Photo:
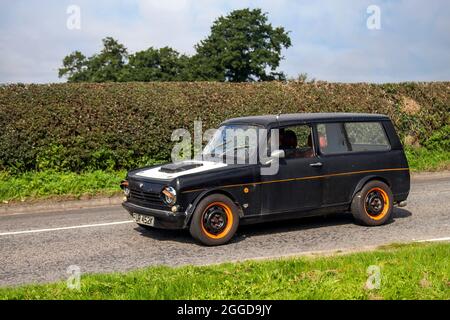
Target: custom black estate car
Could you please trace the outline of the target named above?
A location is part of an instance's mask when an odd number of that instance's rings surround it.
[[[123,206],[134,218],[139,225],[147,228],[188,229],[194,238],[207,245],[219,245],[228,242],[234,235],[239,225],[275,220],[326,214],[333,212],[351,212],[358,223],[369,226],[377,226],[386,223],[391,217],[394,205],[404,206],[410,190],[410,180],[409,169],[402,145],[389,118],[383,115],[337,113],[319,114],[289,114],[245,117],[224,121],[204,150],[205,154],[215,155],[208,159],[184,161],[160,166],[148,167],[130,171],[121,186],[126,196]],[[248,138],[251,134],[257,138],[250,143]],[[234,134],[232,140],[227,136]]]

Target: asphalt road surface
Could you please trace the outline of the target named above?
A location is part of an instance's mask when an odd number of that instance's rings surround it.
[[[218,247],[204,247],[193,241],[187,231],[146,230],[139,227],[132,222],[129,215],[119,206],[55,212],[12,214],[0,214],[0,286],[7,286],[38,282],[49,282],[67,278],[67,267],[77,265],[82,273],[124,271],[154,265],[167,265],[176,266],[188,264],[199,265],[258,258],[300,254],[313,251],[344,250],[357,249],[396,242],[407,242],[421,240],[450,239],[450,175],[444,175],[431,178],[414,179],[407,208],[395,208],[393,223],[380,227],[365,227],[354,224],[351,215],[342,213],[324,217],[307,218],[281,222],[241,227],[230,244]]]

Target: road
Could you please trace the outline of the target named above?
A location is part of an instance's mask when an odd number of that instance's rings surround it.
[[[365,227],[354,224],[351,215],[342,213],[328,216],[241,227],[231,244],[218,247],[204,247],[194,242],[187,231],[144,230],[130,221],[130,216],[119,206],[55,212],[9,214],[0,215],[0,286],[8,286],[39,282],[49,282],[67,278],[67,268],[72,265],[79,266],[81,273],[124,271],[154,265],[165,265],[176,266],[188,264],[200,265],[249,259],[301,254],[306,252],[327,250],[349,250],[397,242],[406,242],[420,240],[450,238],[450,175],[431,179],[418,179],[414,180],[407,208],[395,208],[394,219],[390,224],[380,227]]]

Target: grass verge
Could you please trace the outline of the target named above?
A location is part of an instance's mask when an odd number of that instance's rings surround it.
[[[126,170],[121,171],[101,171],[87,172],[79,174],[67,172],[46,171],[38,172],[29,172],[18,175],[11,175],[5,172],[0,173],[0,202],[18,201],[22,201],[38,199],[43,199],[51,197],[68,198],[79,198],[83,196],[90,196],[101,195],[108,196],[120,192],[119,184],[126,174]],[[446,170],[450,169],[450,151],[438,150],[433,151],[422,148],[414,149],[409,147],[406,151],[411,171],[431,171]]]
[[[0,174],[0,201],[4,202],[15,201],[21,201],[37,199],[43,199],[51,197],[76,198],[80,198],[81,196],[112,195],[120,191],[119,185],[121,180],[125,177],[127,171],[114,171],[110,172],[104,171],[96,171],[79,174],[67,172],[42,171],[44,172],[29,172],[18,175],[10,175],[4,172]]]
[[[324,257],[307,257],[261,261],[251,261],[199,267],[189,266],[176,268],[164,267],[153,267],[127,273],[99,274],[83,275],[81,279],[81,289],[77,291],[68,289],[65,282],[0,289],[0,299],[450,299],[450,265],[447,260],[450,255],[450,244],[445,243],[437,244],[418,244],[387,246],[374,251]],[[370,275],[368,271],[369,266],[379,266],[381,278],[379,289],[369,290],[366,284]]]
[[[431,150],[424,148],[413,148],[409,147],[405,149],[405,151],[409,165],[412,171],[431,171],[450,170],[450,150]]]

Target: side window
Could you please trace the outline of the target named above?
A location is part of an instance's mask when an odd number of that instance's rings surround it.
[[[286,158],[304,158],[313,157],[314,153],[312,139],[312,131],[310,126],[304,125],[300,125],[298,126],[293,126],[282,128],[280,128],[279,135],[280,142],[279,140],[280,149],[285,151]]]
[[[380,122],[348,122],[346,123],[334,123],[318,124],[317,127],[319,143],[319,148],[323,154],[334,154],[350,152],[373,151],[378,151],[389,150],[390,146],[384,130]]]
[[[390,146],[384,130],[380,122],[350,122],[349,123],[345,123],[345,127],[351,148],[352,151],[376,151],[389,150]]]
[[[317,127],[319,146],[320,149],[323,154],[333,154],[349,152],[350,148],[346,139],[344,127],[342,123],[328,123],[324,124],[318,124]]]

